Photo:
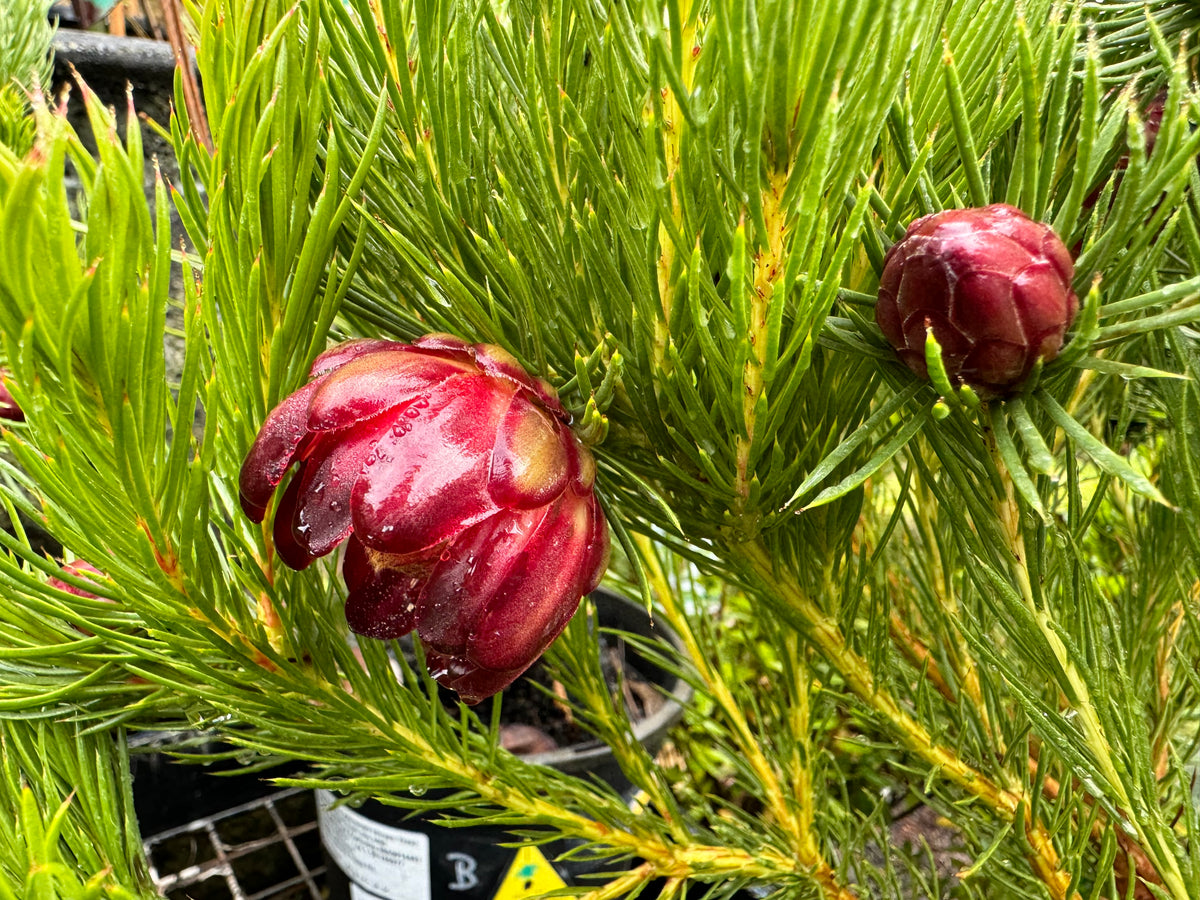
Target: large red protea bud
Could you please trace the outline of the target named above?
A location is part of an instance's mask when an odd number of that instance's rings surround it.
[[[609,547],[606,521],[593,492],[595,461],[567,426],[568,417],[551,386],[530,376],[502,347],[469,344],[447,335],[431,335],[409,344],[378,340],[355,340],[330,349],[314,362],[310,381],[270,412],[241,469],[241,506],[251,519],[261,522],[274,491],[294,462],[298,466],[279,502],[273,526],[275,546],[285,563],[300,570],[348,538],[342,573],[349,591],[345,614],[353,632],[387,640],[418,630],[434,677],[472,703],[500,691],[531,665],[564,629],[582,597],[596,586],[607,564]]]
[[[900,356],[920,377],[927,377],[925,349],[928,326],[940,345],[947,374],[968,384],[984,396],[1003,396],[1022,383],[1038,360],[1049,361],[1057,355],[1079,306],[1071,287],[1074,264],[1064,244],[1050,227],[1034,221],[1013,206],[997,204],[985,207],[949,210],[924,217],[910,224],[905,237],[892,246],[886,255],[876,307],[876,322]]]

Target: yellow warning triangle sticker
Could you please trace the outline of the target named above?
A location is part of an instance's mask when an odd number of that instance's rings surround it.
[[[534,846],[526,846],[518,849],[515,857],[504,876],[497,891],[492,900],[533,900],[553,891],[566,887],[566,884],[540,850]]]

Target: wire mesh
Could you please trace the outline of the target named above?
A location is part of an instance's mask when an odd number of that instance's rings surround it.
[[[160,893],[171,900],[322,900],[325,869],[317,827],[313,792],[289,788],[146,837],[144,841],[151,874]]]

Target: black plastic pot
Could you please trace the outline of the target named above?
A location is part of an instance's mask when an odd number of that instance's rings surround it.
[[[555,858],[573,845],[559,840],[534,849],[501,846],[515,842],[511,834],[496,827],[442,828],[424,816],[370,801],[357,808],[335,805],[335,795],[318,791],[318,818],[326,857],[329,900],[514,900],[538,897],[564,885],[587,884],[586,876],[597,867],[576,861],[555,862]],[[662,707],[634,724],[634,735],[652,754],[660,748],[670,728],[678,722],[691,695],[691,687],[638,654],[627,643],[625,665],[667,693]],[[632,790],[609,748],[597,741],[524,756],[528,762],[549,766],[569,774],[600,778],[625,795]],[[626,598],[602,589],[592,593],[600,627],[613,628],[646,638],[664,639],[678,645],[678,637],[658,623],[652,623],[644,609]]]
[[[57,79],[64,82],[71,79],[73,69],[81,74],[89,83],[108,84],[123,92],[126,82],[136,91],[147,88],[161,90],[169,94],[173,89],[175,58],[172,48],[168,42],[134,37],[117,37],[106,34],[83,30],[61,29],[54,34],[53,43]]]

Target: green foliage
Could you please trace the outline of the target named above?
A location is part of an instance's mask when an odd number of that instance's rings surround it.
[[[1196,30],[1200,23],[1200,16],[1194,4],[1181,0],[1156,3],[1150,6],[1128,0],[1085,0],[1082,7],[1095,28],[1103,49],[1105,80],[1118,86],[1143,77],[1149,84],[1157,80],[1155,44],[1158,40],[1157,32],[1173,46],[1185,45],[1193,55],[1196,51]]]
[[[121,733],[114,736],[83,733],[80,729],[49,727],[45,724],[14,719],[0,721],[0,748],[3,752],[3,771],[0,777],[0,804],[9,812],[0,823],[0,896],[10,900],[61,897],[65,900],[128,900],[155,895],[141,861],[141,851],[133,812],[128,758]]]
[[[42,0],[10,0],[0,21],[0,142],[22,155],[32,147],[35,133],[27,98],[30,93],[48,90],[51,70],[50,46],[53,30],[47,19],[47,4]]]
[[[0,143],[12,148],[20,154],[27,152],[33,146],[36,130],[25,99],[19,88],[11,84],[0,87]]]
[[[4,16],[0,18],[0,84],[7,86],[14,83],[28,90],[48,88],[52,64],[49,52],[53,28],[47,19],[48,5],[44,0],[8,0]]]
[[[59,821],[61,842],[12,840],[60,868],[48,893],[141,892],[134,843],[100,843],[113,874],[88,888],[103,863],[79,849],[94,824],[125,801],[118,778],[66,807],[54,789],[85,741],[111,769],[122,727],[212,728],[260,765],[291,757],[312,764],[301,782],[444,814],[449,825],[494,822],[536,841],[565,834],[611,866],[610,898],[662,883],[667,898],[700,881],[721,898],[750,883],[796,897],[1048,897],[1195,896],[1200,873],[1192,789],[1197,743],[1200,307],[1200,100],[1190,85],[1193,12],[1184,5],[984,0],[660,3],[210,0],[192,5],[212,148],[195,137],[183,102],[169,127],[183,175],[144,204],[140,131],[82,91],[99,145],[93,159],[57,112],[38,108],[37,154],[0,149],[0,336],[28,422],[6,432],[9,533],[0,534],[0,708],[7,741],[45,744],[47,768],[14,752],[7,786],[25,836]],[[580,615],[548,657],[578,722],[610,746],[638,791],[637,802],[498,751],[497,721],[443,706],[415,645],[348,644],[335,561],[295,573],[280,564],[266,528],[242,516],[235,487],[242,458],[269,408],[298,386],[327,342],[363,334],[407,339],[433,330],[500,344],[557,387],[598,456],[600,492],[622,553],[611,576],[682,636],[682,653],[654,643],[641,648],[695,688],[672,768],[631,741],[626,708],[600,677],[589,617]],[[984,402],[951,381],[930,341],[931,384],[915,380],[878,332],[871,310],[885,251],[914,218],[943,208],[1007,201],[1052,224],[1074,252],[1081,310],[1065,350],[1012,397]],[[898,802],[930,806],[948,819],[971,864],[947,879],[898,848],[889,830]],[[33,519],[105,574],[80,597],[47,584],[62,568],[29,548],[19,523]],[[161,348],[170,303],[182,305],[186,358],[168,374]],[[1151,152],[1143,128],[1148,105],[1164,87],[1164,116]],[[167,214],[173,200],[195,254],[176,249]],[[20,895],[27,859],[2,870]],[[63,185],[69,161],[83,182],[77,199]],[[183,268],[183,297],[169,298],[174,264]]]

